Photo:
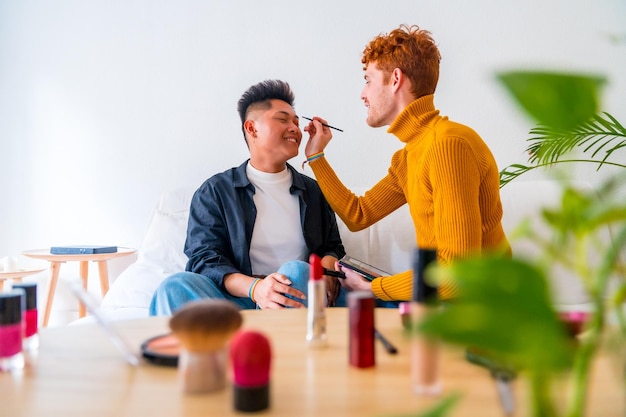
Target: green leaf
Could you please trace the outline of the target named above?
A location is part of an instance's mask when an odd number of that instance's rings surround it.
[[[626,129],[608,113],[595,115],[590,119],[570,130],[562,130],[543,125],[539,125],[530,131],[531,137],[527,140],[532,143],[526,150],[530,155],[529,161],[540,164],[556,162],[576,147],[580,147],[584,153],[591,155],[591,161],[595,160],[599,164],[605,162],[612,153],[625,146]]]
[[[526,112],[535,120],[545,125],[559,129],[571,129],[587,121],[597,113],[599,102],[599,90],[606,82],[606,78],[601,76],[590,76],[559,73],[527,71],[512,71],[498,74],[497,77]]]
[[[538,125],[530,130],[531,137],[527,139],[530,144],[525,151],[530,155],[528,159],[532,166],[513,164],[500,171],[500,188],[519,176],[531,170],[543,167],[549,167],[559,163],[570,163],[575,162],[596,164],[598,170],[603,166],[608,165],[626,169],[626,165],[614,161],[608,161],[616,151],[626,149],[626,128],[608,113],[595,114],[591,119],[568,130],[551,127],[544,124]],[[574,148],[580,148],[587,157],[582,159],[564,159]]]
[[[612,182],[596,190],[579,190],[571,186],[564,187],[560,206],[542,210],[542,217],[553,230],[564,236],[570,234],[581,237],[586,235],[590,235],[604,226],[626,221],[626,205],[622,200],[610,201],[607,197],[612,194],[613,184]]]
[[[516,367],[537,373],[546,371],[564,369],[572,364],[573,350],[563,325],[554,309],[546,278],[540,270],[524,261],[500,257],[486,257],[460,260],[449,266],[439,266],[433,269],[437,281],[446,280],[453,281],[459,290],[458,297],[443,308],[426,317],[418,326],[418,331],[434,336],[438,336],[448,342],[463,346],[470,346],[492,352],[500,358]]]
[[[452,408],[456,403],[460,397],[460,394],[456,393],[447,396],[431,408],[422,412],[407,414],[393,416],[396,417],[443,417],[447,415]]]

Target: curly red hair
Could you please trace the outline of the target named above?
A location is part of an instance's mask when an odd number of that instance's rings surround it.
[[[403,24],[398,28],[393,30],[388,34],[382,34],[377,36],[365,47],[361,61],[364,65],[364,70],[372,63],[376,63],[380,69],[389,74],[397,67],[410,79],[412,86],[411,91],[417,98],[434,93],[436,88],[439,76],[439,66],[441,58],[439,51],[429,31],[423,30],[416,25],[408,26]]]

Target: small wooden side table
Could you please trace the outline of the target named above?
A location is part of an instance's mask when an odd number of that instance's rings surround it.
[[[99,272],[101,293],[103,297],[108,292],[109,286],[108,266],[107,262],[112,259],[131,255],[136,253],[136,249],[122,247],[118,247],[118,251],[114,253],[84,254],[51,254],[49,249],[28,250],[23,252],[24,257],[25,256],[50,262],[50,267],[51,273],[47,300],[43,322],[45,328],[48,324],[61,265],[66,262],[80,262],[80,277],[82,282],[83,288],[87,289],[88,285],[88,263],[91,261],[97,263]],[[84,317],[86,313],[83,305],[79,302],[79,317]]]
[[[20,270],[8,272],[0,272],[0,293],[3,289],[4,281],[9,280],[13,280],[19,282],[25,277],[31,275],[44,271],[46,269],[31,269],[27,270],[23,269],[25,270]]]

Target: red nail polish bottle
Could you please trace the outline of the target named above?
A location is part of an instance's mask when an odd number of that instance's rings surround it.
[[[350,365],[361,368],[366,368],[375,366],[375,334],[374,317],[375,299],[369,292],[363,291],[353,291],[348,294],[349,322],[349,361]]]

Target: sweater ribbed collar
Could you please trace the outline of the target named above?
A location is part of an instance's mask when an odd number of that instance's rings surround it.
[[[410,103],[391,124],[387,132],[394,135],[399,138],[401,142],[408,143],[422,136],[430,127],[430,122],[439,115],[439,111],[434,108],[434,95],[428,95],[419,98]]]

